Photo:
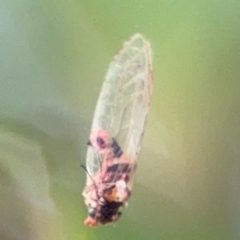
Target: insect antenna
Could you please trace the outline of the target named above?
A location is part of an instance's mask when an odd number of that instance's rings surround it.
[[[98,193],[97,186],[94,180],[90,174],[89,173],[86,167],[86,166],[83,165],[83,164],[79,165],[83,168],[92,181],[97,195],[99,199],[100,197]]]
[[[86,166],[83,165],[83,164],[79,165],[83,168],[92,181],[96,192],[96,194],[98,198],[99,199],[100,199],[100,195],[98,193],[98,189],[96,184],[94,180],[90,174],[89,173],[86,167]],[[97,203],[97,209],[99,205],[99,204],[98,200]],[[96,219],[96,215],[94,218]]]

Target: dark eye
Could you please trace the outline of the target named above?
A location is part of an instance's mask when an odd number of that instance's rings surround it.
[[[99,147],[103,149],[106,148],[106,143],[105,142],[101,137],[97,137],[97,143]]]
[[[97,211],[93,208],[89,208],[88,210],[88,214],[91,218],[95,218],[96,212]]]

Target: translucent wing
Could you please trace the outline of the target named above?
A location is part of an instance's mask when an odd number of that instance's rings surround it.
[[[92,126],[92,130],[97,129],[105,130],[110,136],[116,139],[123,152],[134,164],[137,159],[137,156],[140,149],[141,141],[148,112],[149,105],[151,97],[153,84],[152,77],[152,64],[150,44],[142,35],[137,34],[124,44],[122,48],[114,58],[109,67],[97,104]],[[99,171],[103,159],[96,149],[89,146],[87,156],[87,166],[89,174],[93,176]]]

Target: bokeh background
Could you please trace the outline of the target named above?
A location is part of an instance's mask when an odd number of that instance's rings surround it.
[[[239,1],[207,0],[190,1],[164,0],[129,0],[122,1],[102,0],[1,0],[0,15],[0,240],[77,240],[111,240],[129,239],[146,240],[208,240],[212,239],[225,240],[240,239],[240,173],[239,169],[240,145],[240,94],[240,5]],[[85,182],[85,173],[79,166],[85,162],[86,145],[96,102],[108,65],[121,44],[136,32],[142,33],[152,44],[154,64],[154,93],[149,118],[139,162],[133,194],[128,207],[116,227],[108,226],[91,229],[84,226],[83,222],[87,214],[81,195]]]

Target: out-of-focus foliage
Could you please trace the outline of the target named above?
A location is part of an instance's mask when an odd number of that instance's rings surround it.
[[[231,0],[227,1],[195,1],[143,0],[136,1],[86,0],[67,1],[63,0],[2,0],[0,11],[0,192],[0,239],[21,240],[112,239],[147,239],[220,240],[240,239],[239,226],[240,213],[239,202],[240,112],[239,108],[240,96],[240,44],[240,2]],[[136,32],[141,32],[152,43],[154,62],[154,93],[147,127],[140,158],[132,199],[122,218],[115,228],[111,226],[89,229],[82,224],[87,214],[81,195],[85,182],[85,174],[79,165],[85,161],[86,145],[96,102],[109,62],[123,42]]]

